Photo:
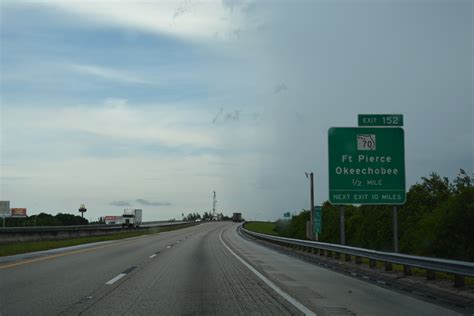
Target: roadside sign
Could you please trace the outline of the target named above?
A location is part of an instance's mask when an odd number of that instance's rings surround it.
[[[9,217],[11,216],[10,205],[10,201],[0,201],[0,217]]]
[[[313,224],[315,234],[320,234],[322,230],[322,207],[320,206],[314,206],[314,226]]]
[[[11,208],[11,216],[14,217],[27,217],[27,209],[25,208]]]
[[[358,114],[358,126],[362,127],[363,126],[385,126],[392,127],[403,126],[403,114]]]
[[[290,218],[291,216],[290,212],[285,212],[284,215],[285,218]]]
[[[404,138],[404,132],[402,128],[366,127],[347,127],[337,128],[333,127],[328,130],[329,162],[329,203],[336,205],[359,204],[397,205],[404,204],[406,200],[405,179]]]

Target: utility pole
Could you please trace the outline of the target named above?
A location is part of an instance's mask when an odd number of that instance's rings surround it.
[[[216,191],[213,191],[213,218],[217,217],[216,216],[216,207],[217,203],[216,196]]]
[[[308,173],[305,173],[306,177],[310,179],[310,209],[309,207],[310,213],[310,222],[309,226],[310,232],[308,235],[310,236],[310,240],[315,240],[314,229],[314,181],[313,172],[311,172],[308,177]]]
[[[314,210],[314,189],[313,172],[311,172],[310,175],[310,183],[311,207],[311,213],[310,219],[311,223],[310,228],[311,226],[311,240],[315,240],[315,236],[314,231],[315,230],[314,223],[314,215],[315,217]]]

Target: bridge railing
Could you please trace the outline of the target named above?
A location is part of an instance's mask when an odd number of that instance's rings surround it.
[[[474,277],[474,263],[470,262],[418,256],[372,250],[368,249],[335,244],[296,239],[281,237],[259,233],[251,231],[241,226],[241,231],[246,234],[253,237],[284,246],[294,248],[319,254],[321,256],[335,257],[338,260],[344,254],[344,261],[351,261],[353,256],[356,264],[362,264],[362,258],[369,258],[369,266],[374,269],[377,265],[377,261],[384,263],[386,272],[392,270],[394,264],[402,265],[403,269],[404,275],[412,275],[412,267],[426,270],[426,276],[428,280],[433,280],[437,277],[435,272],[443,272],[454,275],[454,285],[457,287],[464,286],[465,282],[465,276]]]

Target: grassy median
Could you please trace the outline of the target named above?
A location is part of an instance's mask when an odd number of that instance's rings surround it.
[[[19,243],[0,244],[0,256],[4,256],[18,254],[51,249],[74,246],[84,244],[104,241],[117,240],[145,235],[156,234],[162,232],[176,230],[196,225],[193,223],[189,224],[179,225],[178,226],[158,227],[140,230],[126,231],[108,235],[100,236],[83,237],[71,239],[40,241],[18,242]]]

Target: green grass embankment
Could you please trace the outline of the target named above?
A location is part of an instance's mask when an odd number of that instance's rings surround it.
[[[245,224],[245,228],[252,231],[260,233],[278,236],[278,233],[273,230],[276,226],[276,224],[272,222],[249,222]]]
[[[100,236],[83,237],[71,239],[58,240],[40,241],[21,242],[17,243],[3,244],[0,245],[0,256],[4,256],[52,249],[73,246],[90,243],[105,241],[117,240],[134,237],[145,235],[157,234],[161,232],[171,231],[196,225],[192,223],[178,226],[159,227],[133,231],[120,232],[115,234]]]

